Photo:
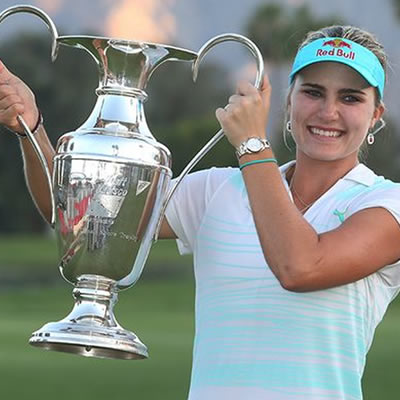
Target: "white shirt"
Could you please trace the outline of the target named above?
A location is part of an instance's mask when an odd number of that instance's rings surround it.
[[[213,169],[186,177],[172,198],[166,214],[169,223],[178,237],[178,245],[181,252],[193,252],[196,283],[196,326],[192,374],[189,400],[267,400],[283,400],[362,399],[361,379],[365,364],[365,358],[372,341],[375,329],[400,287],[400,263],[387,266],[372,275],[353,283],[325,290],[303,293],[291,292],[283,289],[265,261],[255,228],[242,175],[239,170],[230,168]],[[371,207],[385,207],[400,224],[400,185],[377,176],[363,164],[359,164],[317,200],[303,215],[319,234],[334,229],[355,212]],[[281,167],[283,180],[291,197],[284,175],[292,162]]]

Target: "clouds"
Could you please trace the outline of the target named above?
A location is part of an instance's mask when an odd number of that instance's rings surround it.
[[[122,0],[118,3],[115,2],[107,18],[105,28],[107,36],[162,43],[169,43],[176,36],[176,19],[171,9],[176,0],[151,0],[143,2],[142,0]]]
[[[36,0],[35,3],[36,6],[44,10],[46,10],[47,13],[52,14],[56,13],[61,7],[63,3],[63,0]]]

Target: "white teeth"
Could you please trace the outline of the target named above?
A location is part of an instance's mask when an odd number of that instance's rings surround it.
[[[340,132],[336,131],[332,131],[324,130],[316,128],[312,128],[310,129],[312,133],[317,135],[329,137],[336,137],[340,136]]]

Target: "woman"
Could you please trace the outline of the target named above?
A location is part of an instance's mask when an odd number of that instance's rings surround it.
[[[279,168],[265,134],[270,102],[271,89],[267,77],[260,92],[247,83],[241,84],[224,109],[215,111],[229,141],[236,149],[240,169],[213,169],[193,174],[185,179],[171,201],[160,235],[164,238],[177,238],[181,252],[193,252],[196,278],[196,331],[190,399],[269,399],[273,400],[290,399],[362,399],[361,379],[366,357],[375,329],[391,300],[397,295],[400,282],[400,186],[379,176],[358,161],[358,155],[367,137],[370,143],[381,124],[386,61],[382,48],[371,35],[353,27],[330,27],[309,35],[297,54],[291,75],[287,105],[288,129],[297,144],[296,160]],[[20,112],[32,126],[39,125],[37,134],[49,159],[53,153],[37,115],[36,107],[28,89],[4,69],[0,73],[0,120],[12,128],[18,128],[15,119]],[[47,196],[34,188],[45,184],[27,141],[21,138],[30,184],[39,207],[45,215],[49,215]]]
[[[374,132],[382,125],[385,58],[382,48],[371,35],[352,27],[331,27],[310,34],[300,48],[293,66],[287,103],[288,129],[297,144],[296,160],[278,168],[271,148],[266,140],[265,128],[268,117],[271,90],[267,78],[260,93],[249,84],[241,84],[225,109],[218,109],[216,114],[230,143],[239,151],[239,169],[214,169],[194,174],[181,185],[168,210],[162,233],[164,237],[177,237],[181,252],[193,252],[196,278],[196,333],[190,399],[362,399],[361,378],[375,329],[390,302],[398,293],[400,282],[400,186],[380,177],[357,160],[364,141],[373,142]]]

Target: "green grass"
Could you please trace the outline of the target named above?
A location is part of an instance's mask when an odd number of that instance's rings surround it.
[[[6,235],[0,236],[0,271],[3,271],[10,267],[15,268],[26,268],[27,266],[37,268],[47,268],[57,262],[57,250],[55,240],[51,234],[47,235],[25,235],[27,236],[20,235],[16,236],[10,235]]]
[[[99,400],[129,396],[145,400],[174,400],[185,399],[189,385],[193,334],[193,299],[194,293],[190,257],[178,257],[174,242],[159,242],[155,244],[142,277],[134,287],[119,294],[119,301],[115,308],[116,317],[124,328],[134,331],[149,348],[150,359],[142,361],[101,360],[42,350],[28,345],[29,334],[47,322],[60,320],[68,314],[72,306],[72,286],[63,281],[57,270],[57,258],[54,240],[47,238],[17,237],[2,237],[0,241],[0,281],[12,270],[16,276],[12,287],[0,286],[0,353],[1,399],[29,400],[34,399],[73,399]],[[363,384],[365,400],[391,400],[399,398],[397,384],[400,354],[400,298],[393,303],[378,330],[369,356]],[[43,274],[53,275],[56,286],[23,286],[34,276]]]
[[[118,321],[127,329],[134,331],[149,348],[150,359],[141,361],[125,361],[92,359],[68,354],[46,351],[29,346],[27,342],[31,332],[41,327],[44,323],[61,319],[69,312],[72,302],[70,285],[47,289],[14,290],[0,293],[0,353],[1,397],[21,400],[42,399],[68,400],[72,398],[94,400],[129,397],[152,400],[160,399],[169,400],[185,399],[189,385],[193,331],[193,284],[187,280],[143,280],[134,287],[119,294],[119,302],[115,308]],[[366,400],[398,399],[398,361],[400,352],[398,342],[400,331],[400,305],[395,303],[387,315],[383,324],[378,330],[373,348],[370,354],[364,384]]]
[[[142,399],[184,399],[187,393],[190,373],[193,326],[192,308],[193,288],[191,282],[181,280],[177,282],[157,282],[153,281],[140,283],[133,288],[120,294],[120,300],[115,309],[118,321],[127,329],[134,331],[149,348],[150,356],[148,360],[136,361],[106,360],[81,357],[69,354],[46,351],[29,346],[27,342],[31,332],[47,322],[59,320],[69,312],[72,303],[70,286],[47,289],[34,289],[9,292],[0,294],[1,311],[0,351],[1,397],[22,400],[39,399],[94,399],[98,400],[131,396]]]
[[[363,384],[365,397],[365,400],[395,400],[400,399],[398,383],[400,369],[399,365],[400,355],[400,347],[399,343],[400,333],[400,298],[397,298],[390,307],[381,324],[378,328],[370,351],[367,358],[367,365],[364,376]]]
[[[50,276],[52,280],[57,279],[59,275],[58,268],[58,263],[59,259],[55,237],[51,232],[47,235],[37,236],[20,236],[6,235],[0,236],[0,280],[9,278],[18,279],[22,276],[25,279],[30,281],[35,277]],[[179,256],[175,241],[169,240],[161,240],[153,244],[144,272],[145,276],[152,276],[181,275],[190,276],[191,266],[191,256]]]
[[[1,397],[22,400],[29,399],[108,399],[117,397],[134,396],[143,399],[182,399],[186,397],[189,383],[193,334],[193,287],[190,257],[179,257],[174,241],[162,241],[155,243],[142,277],[134,287],[120,293],[115,312],[118,321],[124,328],[134,331],[149,348],[150,359],[141,361],[102,360],[46,351],[28,345],[29,334],[47,322],[60,320],[68,314],[73,304],[71,285],[63,281],[57,267],[58,258],[55,240],[50,235],[41,237],[23,236],[0,236],[0,345]],[[43,286],[46,280],[52,281],[53,286]]]

